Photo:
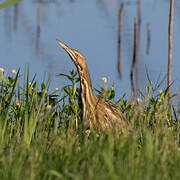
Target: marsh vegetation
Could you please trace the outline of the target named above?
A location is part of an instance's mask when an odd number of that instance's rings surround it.
[[[137,104],[133,104],[122,96],[118,101],[113,100],[115,93],[112,87],[107,88],[107,99],[114,102],[121,112],[123,111],[127,119],[135,130],[135,133],[126,133],[111,131],[100,133],[93,129],[89,134],[82,126],[82,122],[80,116],[80,110],[78,104],[78,79],[77,72],[73,71],[68,75],[61,75],[69,79],[69,84],[60,90],[56,89],[52,92],[49,91],[50,80],[40,83],[36,81],[36,77],[29,77],[28,67],[25,73],[13,71],[13,74],[5,72],[1,72],[0,93],[0,140],[1,147],[0,152],[0,179],[18,179],[22,177],[26,179],[119,179],[120,176],[123,179],[179,179],[180,175],[179,166],[180,156],[180,133],[178,105],[168,104],[168,89],[160,90],[159,92],[160,83],[153,86],[150,80],[146,87],[146,94],[141,94],[141,98],[138,99]],[[104,86],[97,91],[103,94]],[[78,129],[76,126],[76,119],[78,119]]]

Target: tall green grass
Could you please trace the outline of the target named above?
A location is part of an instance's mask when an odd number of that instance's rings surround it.
[[[168,89],[158,92],[158,86],[154,87],[150,81],[146,88],[146,93],[142,95],[135,106],[123,96],[116,102],[113,98],[115,93],[112,87],[107,89],[106,98],[113,101],[125,115],[129,122],[135,130],[135,133],[125,134],[121,132],[112,131],[104,132],[100,134],[93,130],[89,133],[83,129],[82,125],[81,114],[78,103],[78,88],[77,84],[79,80],[77,76],[77,72],[73,71],[68,75],[59,75],[64,76],[70,80],[70,84],[60,89],[53,92],[49,92],[49,87],[50,79],[46,82],[38,83],[35,77],[30,79],[28,69],[24,76],[25,81],[21,83],[19,70],[16,75],[12,75],[5,73],[1,73],[0,93],[0,179],[65,179],[150,179],[180,179],[180,140],[179,111],[178,107],[168,103],[167,95]],[[97,92],[103,95],[105,90],[103,87]]]

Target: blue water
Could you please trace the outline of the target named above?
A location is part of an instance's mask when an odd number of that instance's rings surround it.
[[[137,17],[137,4],[133,3],[127,4],[125,0],[123,27],[122,52],[122,80],[119,79],[117,71],[117,50],[118,28],[118,14],[121,1],[115,0],[88,0],[54,1],[46,0],[46,3],[41,3],[40,8],[40,27],[39,56],[36,56],[36,50],[37,14],[38,3],[30,0],[25,2],[25,0],[18,4],[18,25],[17,32],[14,32],[14,6],[4,9],[0,11],[0,50],[1,54],[0,63],[0,67],[4,67],[7,72],[20,67],[22,73],[26,64],[29,64],[31,77],[36,73],[38,80],[43,80],[45,75],[51,74],[52,78],[51,89],[60,88],[69,83],[63,78],[57,78],[55,74],[62,73],[67,73],[75,68],[69,57],[63,49],[56,44],[56,39],[59,39],[74,49],[77,49],[85,55],[88,65],[94,87],[102,86],[101,77],[107,77],[110,85],[114,83],[116,91],[117,98],[126,93],[128,99],[130,96],[130,82],[129,77],[133,51],[133,22],[135,17]],[[143,92],[147,81],[145,66],[147,66],[151,80],[154,84],[161,72],[161,79],[167,74],[168,50],[168,29],[169,1],[161,0],[156,1],[152,0],[147,1],[143,1],[142,8],[141,45],[140,50],[139,71],[139,80],[140,88]],[[173,93],[177,92],[180,87],[180,53],[179,49],[180,43],[180,23],[179,19],[180,15],[180,2],[176,1],[175,7],[173,51],[172,69]],[[146,27],[147,23],[151,23],[151,43],[150,54],[146,56]],[[166,81],[162,84],[162,88],[166,88]]]

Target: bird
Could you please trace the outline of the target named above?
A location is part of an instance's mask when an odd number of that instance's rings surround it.
[[[105,130],[114,128],[119,131],[123,131],[127,128],[132,130],[132,127],[127,122],[125,117],[123,113],[119,111],[119,110],[114,104],[109,101],[107,101],[103,98],[94,94],[92,86],[92,83],[88,69],[88,66],[84,55],[80,52],[78,50],[72,49],[65,44],[59,40],[56,40],[59,45],[67,52],[70,57],[70,58],[75,65],[77,69],[79,75],[80,83],[80,103],[82,106],[80,107],[82,111],[82,118],[84,126],[85,129],[90,130],[93,128],[97,129],[99,131],[105,131]]]

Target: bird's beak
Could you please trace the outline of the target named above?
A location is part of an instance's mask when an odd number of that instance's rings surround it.
[[[74,60],[76,59],[76,55],[73,50],[73,49],[70,48],[66,45],[60,41],[58,40],[56,40],[60,46],[62,46],[64,50],[68,53],[70,57]]]

